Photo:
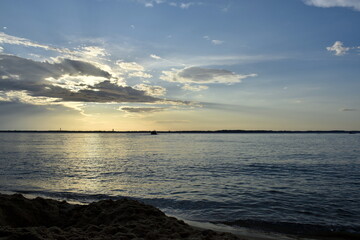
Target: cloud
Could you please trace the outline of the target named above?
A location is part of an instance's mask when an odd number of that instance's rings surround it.
[[[351,108],[342,108],[344,109],[340,109],[340,111],[347,112],[359,111],[357,109]]]
[[[358,11],[360,11],[360,1],[358,0],[303,0],[305,4],[313,6],[326,8],[333,7],[347,7],[352,8]]]
[[[179,7],[183,9],[188,9],[190,6],[196,4],[192,2],[188,2],[190,3],[181,3],[180,2]]]
[[[17,99],[13,96],[17,96],[24,101],[30,97],[35,97],[32,102],[38,101],[39,97],[43,97],[42,102],[47,97],[50,103],[55,101],[62,102],[96,102],[100,103],[117,102],[152,102],[159,101],[160,99],[147,95],[145,91],[137,90],[127,86],[120,86],[114,83],[112,75],[89,63],[66,59],[54,63],[44,62],[39,62],[14,56],[6,55],[0,55],[0,91],[2,91],[2,100],[8,101],[12,99]]]
[[[106,49],[99,46],[82,46],[71,50],[64,48],[58,48],[38,43],[24,38],[20,38],[0,33],[0,44],[8,44],[39,48],[56,51],[58,54],[54,57],[48,58],[37,55],[32,55],[33,59],[28,59],[8,54],[0,53],[0,106],[8,106],[12,104],[38,106],[36,109],[43,108],[65,109],[74,110],[83,114],[87,105],[100,104],[117,104],[121,103],[155,105],[157,108],[142,111],[154,111],[163,108],[190,108],[196,106],[191,102],[176,100],[170,100],[158,98],[166,94],[166,88],[159,86],[154,86],[143,83],[131,87],[125,85],[125,79],[135,77],[144,79],[154,77],[150,74],[145,72],[145,67],[136,62],[128,61],[110,61]],[[151,59],[161,60],[153,62],[164,62],[162,58],[154,54],[150,54]],[[1,53],[4,47],[0,46]]]
[[[0,44],[23,45],[22,46],[41,48],[46,50],[50,50],[62,53],[65,53],[70,54],[75,52],[65,48],[58,48],[47,45],[37,43],[27,39],[13,36],[3,33],[5,32],[0,32]]]
[[[0,44],[20,45],[20,46],[40,48],[50,51],[54,51],[63,55],[61,58],[66,58],[74,60],[88,61],[95,65],[99,66],[106,67],[106,65],[100,63],[99,60],[103,60],[103,57],[111,56],[104,48],[97,46],[85,46],[71,50],[66,48],[62,48],[54,47],[49,45],[41,44],[35,42],[28,39],[9,35],[2,32],[0,32]],[[53,58],[54,62],[58,58]]]
[[[211,42],[213,45],[220,45],[224,43],[224,41],[215,39],[212,39],[208,36],[206,35],[202,37],[204,38],[204,39]]]
[[[200,85],[196,85],[184,84],[184,87],[183,85],[182,89],[192,91],[200,91],[208,89],[208,86]]]
[[[161,86],[154,86],[148,85],[141,83],[143,84],[140,84],[133,86],[133,88],[138,90],[146,92],[147,95],[157,97],[164,96],[166,93],[166,88],[165,88]]]
[[[94,87],[90,87],[90,90],[81,90],[76,94],[65,95],[62,100],[69,101],[92,102],[100,102],[104,103],[109,102],[118,102],[116,103],[125,102],[154,102],[160,99],[149,96],[143,91],[137,90],[130,87],[118,86],[109,81],[105,81],[95,85]]]
[[[128,77],[149,78],[151,78],[153,77],[151,74],[145,73],[145,68],[141,65],[135,62],[131,62],[117,61],[116,64],[126,73]]]
[[[140,71],[138,72],[133,72],[128,74],[129,77],[133,77],[144,78],[150,78],[154,77],[150,74],[144,72],[140,72]]]
[[[4,48],[0,46],[0,53],[2,53],[4,49]]]
[[[149,103],[131,103],[128,105],[119,107],[118,110],[121,111],[126,112],[128,116],[133,117],[131,116],[135,116],[137,117],[140,115],[152,113],[165,111],[180,110],[187,110],[201,107],[203,106],[196,102],[177,101],[167,100],[160,100],[155,102]]]
[[[53,86],[57,86],[66,89],[70,90],[72,92],[77,92],[81,90],[89,89],[90,86],[95,86],[95,85],[104,81],[108,80],[107,78],[96,76],[82,76],[84,75],[73,76],[66,74],[65,74],[56,79],[56,78],[51,77],[45,78],[46,81],[51,82]]]
[[[215,69],[196,67],[190,67],[179,70],[175,69],[171,71],[163,71],[160,79],[170,82],[190,83],[203,84],[221,83],[225,84],[229,84],[241,82],[244,79],[250,77],[254,77],[258,74],[253,74],[241,75],[227,70],[219,69]]]
[[[218,40],[211,40],[212,44],[216,45],[220,45],[224,43],[224,41]]]
[[[174,1],[162,0],[132,0],[144,5],[146,7],[155,7],[156,5],[165,4],[166,4],[173,7],[178,7],[182,9],[187,9],[191,6],[196,5],[201,5],[204,3],[200,2],[181,2],[179,3]]]
[[[86,47],[81,47],[79,52],[83,54],[82,55],[93,57],[103,57],[111,55],[103,48],[96,46],[84,46]]]
[[[139,64],[135,62],[129,62],[117,61],[116,63],[118,66],[126,71],[144,71],[144,67]]]
[[[28,104],[35,105],[49,105],[54,103],[58,104],[59,100],[62,100],[59,98],[39,97],[35,97],[28,94],[27,91],[21,90],[23,91],[10,91],[4,92],[6,91],[0,91],[0,102],[11,102]]]
[[[224,7],[222,7],[221,11],[224,12],[228,12],[231,7],[231,3],[229,1],[228,4]]]
[[[334,53],[336,56],[340,56],[345,54],[351,49],[348,47],[344,47],[343,43],[340,41],[336,41],[331,47],[327,47],[326,49],[331,52],[336,52]]]
[[[151,54],[150,57],[157,60],[163,59],[161,57],[154,54]]]
[[[121,107],[117,110],[123,111],[129,113],[151,113],[164,111],[167,108],[157,107],[137,107],[123,106],[125,107]]]
[[[262,62],[277,61],[281,60],[288,59],[288,57],[279,55],[209,55],[197,56],[186,55],[173,58],[175,57],[165,57],[160,60],[162,61],[154,61],[147,63],[153,67],[159,69],[175,67],[204,66],[220,66],[242,64],[257,63]]]
[[[2,54],[0,57],[1,68],[0,69],[0,76],[18,76],[19,80],[29,81],[34,82],[43,82],[45,78],[49,77],[58,78],[65,74],[68,74],[72,76],[77,76],[82,75],[103,77],[107,79],[111,78],[111,74],[89,63],[75,60],[65,59],[61,59],[57,62],[49,63],[51,62],[40,62],[27,59],[15,56]]]

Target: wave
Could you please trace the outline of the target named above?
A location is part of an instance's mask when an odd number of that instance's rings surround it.
[[[24,194],[30,196],[37,196],[46,197],[58,200],[64,200],[69,201],[73,203],[77,203],[84,204],[106,199],[119,200],[117,199],[127,198],[140,201],[148,204],[152,205],[161,209],[166,209],[185,211],[197,211],[201,212],[205,209],[216,209],[220,207],[226,207],[230,208],[234,204],[230,202],[228,203],[224,202],[220,203],[215,201],[203,200],[199,201],[189,200],[180,200],[168,198],[148,198],[132,197],[120,195],[96,194],[92,194],[84,193],[51,191],[33,190],[13,190],[9,192]]]

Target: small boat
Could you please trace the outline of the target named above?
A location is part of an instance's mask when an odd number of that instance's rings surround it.
[[[149,133],[152,135],[157,135],[157,132],[154,130]]]

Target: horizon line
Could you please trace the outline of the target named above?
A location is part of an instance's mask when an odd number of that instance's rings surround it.
[[[360,133],[360,130],[302,130],[252,130],[230,129],[224,129],[222,130],[169,130],[167,131],[163,130],[155,131],[158,133]],[[118,131],[113,129],[111,130],[64,130],[61,129],[57,130],[0,130],[0,134],[5,132],[9,133],[13,132],[24,133],[28,132],[29,133],[87,133],[149,133],[156,130],[120,130]]]

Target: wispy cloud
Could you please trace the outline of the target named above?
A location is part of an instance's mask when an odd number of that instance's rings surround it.
[[[305,4],[313,6],[326,8],[333,7],[347,7],[352,8],[358,11],[360,11],[360,1],[358,0],[302,0],[306,3]]]
[[[78,53],[84,55],[84,56],[97,57],[105,57],[110,55],[105,49],[97,46],[87,46],[79,48],[79,49]]]
[[[180,3],[179,6],[180,8],[185,9],[189,8],[190,6],[196,4],[192,2],[188,2],[190,3]]]
[[[135,62],[131,62],[117,61],[116,63],[118,66],[126,71],[144,71],[144,67],[139,64]]]
[[[185,85],[181,88],[184,90],[192,91],[196,91],[195,92],[204,90],[208,89],[208,86],[200,85],[195,85],[187,84],[183,84]]]
[[[358,111],[358,109],[352,108],[344,108],[340,109],[340,111],[347,112],[351,112]]]
[[[9,102],[22,103],[34,105],[44,105],[59,104],[60,98],[56,98],[37,96],[31,96],[27,91],[23,90],[17,91],[12,90],[10,91],[0,91],[0,102]]]
[[[224,41],[220,40],[213,39],[215,40],[211,40],[212,44],[216,45],[220,45],[224,43]]]
[[[231,2],[227,2],[229,3],[227,5],[222,7],[221,10],[223,12],[228,12],[231,7]]]
[[[161,57],[154,54],[151,54],[150,57],[157,60],[163,59]]]
[[[119,66],[121,70],[123,70],[127,77],[131,77],[146,78],[151,78],[154,77],[150,74],[145,72],[145,68],[141,65],[135,62],[128,62],[120,61],[116,61],[116,64]]]
[[[106,59],[104,58],[111,55],[103,48],[98,46],[83,46],[76,48],[72,50],[67,48],[62,48],[56,47],[49,45],[37,43],[31,40],[10,35],[0,31],[0,44],[4,44],[17,45],[27,47],[31,47],[44,49],[44,50],[56,52],[61,55],[60,58],[66,58],[76,60],[87,61],[92,63],[98,66],[106,67],[107,66],[99,62]],[[51,60],[58,61],[56,57]],[[2,49],[4,47],[0,46]]]
[[[138,84],[132,87],[135,89],[146,92],[148,96],[160,97],[165,95],[166,93],[166,88],[165,88],[161,86],[155,86],[149,85],[142,83],[143,84]]]
[[[185,2],[179,1],[180,2],[165,0],[133,0],[139,3],[144,5],[146,7],[154,7],[157,5],[165,4],[173,7],[177,7],[183,9],[187,9],[194,5],[201,5],[204,3],[196,1],[190,2],[183,1]]]
[[[140,71],[136,72],[132,72],[127,75],[129,77],[135,77],[144,79],[145,78],[150,78],[154,77],[150,74]]]
[[[226,84],[239,83],[244,79],[250,77],[254,77],[258,74],[249,74],[245,75],[237,74],[233,72],[227,70],[219,69],[215,69],[196,67],[188,67],[190,68],[178,69],[174,69],[171,71],[163,71],[160,79],[171,82],[187,83],[206,84],[219,83]]]
[[[160,59],[156,61],[152,61],[146,62],[145,66],[150,66],[154,69],[174,68],[183,67],[197,66],[201,67],[214,66],[226,66],[239,64],[258,63],[260,62],[277,61],[289,58],[287,56],[275,55],[207,55],[199,56],[185,55],[175,56],[164,56]]]
[[[148,115],[154,113],[166,111],[187,110],[201,107],[203,106],[195,102],[174,101],[168,100],[161,100],[153,103],[130,103],[126,105],[119,107],[117,110],[124,112],[126,112],[126,116],[129,117],[139,117]]]
[[[224,43],[224,41],[222,40],[215,39],[211,39],[210,37],[206,35],[207,36],[203,36],[204,39],[211,42],[213,45],[220,45]]]
[[[139,113],[137,114],[146,113],[151,113],[164,111],[167,108],[157,107],[138,107],[126,106],[122,106],[124,107],[119,107],[118,111],[123,111],[129,113]]]
[[[37,43],[32,41],[25,38],[16,37],[16,36],[9,35],[3,32],[0,32],[0,44],[23,45],[22,46],[41,48],[46,50],[50,50],[62,53],[66,53],[70,54],[75,52],[73,51],[72,51],[66,48],[60,48],[54,47],[47,45]]]

